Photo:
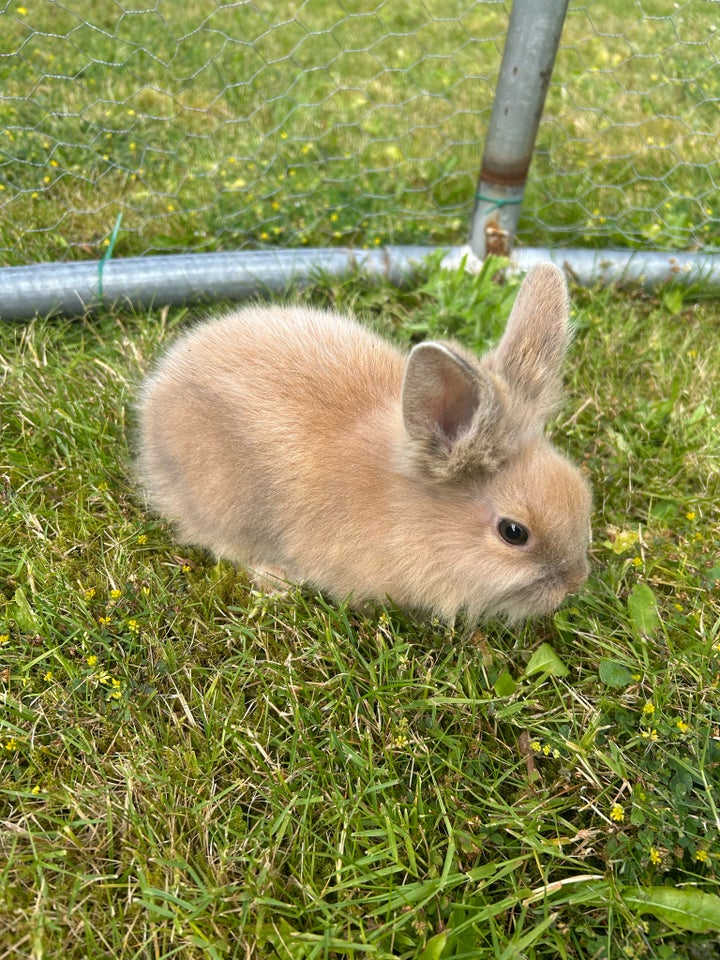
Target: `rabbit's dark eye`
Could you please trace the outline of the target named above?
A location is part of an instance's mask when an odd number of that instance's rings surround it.
[[[529,538],[529,533],[526,527],[515,521],[508,519],[503,519],[499,521],[498,530],[503,540],[510,545],[514,546],[518,546],[526,544]]]

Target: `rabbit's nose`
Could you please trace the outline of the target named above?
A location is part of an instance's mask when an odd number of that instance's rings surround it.
[[[590,565],[586,557],[581,562],[572,569],[565,572],[564,580],[568,593],[573,593],[579,589],[588,578],[590,571]]]

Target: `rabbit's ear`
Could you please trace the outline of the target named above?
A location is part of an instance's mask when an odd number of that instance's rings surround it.
[[[522,284],[508,321],[505,333],[493,354],[493,368],[504,378],[511,392],[534,404],[539,417],[545,418],[555,406],[561,386],[561,369],[564,354],[569,341],[569,303],[566,283],[562,270],[549,263],[541,263],[532,268]]]
[[[411,438],[418,440],[435,437],[448,447],[471,426],[477,405],[477,375],[466,361],[442,343],[427,341],[413,347],[408,359],[402,389],[402,410],[405,427]]]
[[[402,390],[402,412],[404,424],[411,443],[410,448],[412,459],[421,472],[436,479],[457,480],[469,475],[480,475],[496,469],[507,457],[507,444],[513,442],[507,422],[507,403],[505,385],[489,372],[475,366],[451,345],[429,341],[415,346],[409,355]]]

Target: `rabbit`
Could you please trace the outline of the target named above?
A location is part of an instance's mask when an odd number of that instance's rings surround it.
[[[199,324],[178,338],[143,384],[138,406],[139,433],[138,472],[149,505],[174,523],[179,538],[247,568],[258,586],[306,584],[335,599],[361,606],[391,603],[453,623],[459,615],[475,622],[494,616],[513,623],[551,612],[588,577],[590,490],[584,476],[544,437],[544,424],[557,407],[561,389],[561,366],[568,339],[568,296],[563,272],[549,263],[536,265],[523,281],[499,345],[479,358],[455,341],[425,341],[404,352],[344,314],[299,306],[249,306]]]

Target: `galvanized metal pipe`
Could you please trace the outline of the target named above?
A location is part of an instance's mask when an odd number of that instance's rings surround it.
[[[240,299],[285,291],[299,284],[308,284],[317,274],[345,275],[355,270],[383,276],[398,284],[410,275],[415,265],[429,254],[431,247],[402,246],[366,251],[357,251],[343,248],[226,252],[203,254],[186,254],[61,263],[46,263],[0,269],[0,320],[17,320],[56,314],[79,315],[105,304],[124,303],[137,308],[196,302],[200,300]]]
[[[483,156],[471,225],[469,243],[474,253],[482,260],[487,254],[510,255],[538,128],[568,6],[568,0],[514,0],[493,105]]]
[[[120,304],[145,308],[212,300],[239,299],[285,293],[295,286],[311,284],[320,274],[342,277],[357,271],[386,278],[394,284],[407,283],[427,255],[443,250],[447,268],[481,269],[482,264],[467,246],[447,249],[424,246],[395,246],[366,252],[341,249],[284,250],[146,257],[101,261],[40,264],[0,269],[0,319],[9,321],[56,314],[79,315],[103,305]],[[580,284],[641,283],[650,288],[671,280],[687,285],[695,284],[720,291],[720,254],[674,253],[655,251],[525,248],[513,254],[513,265],[523,272],[539,261],[554,261]]]
[[[638,285],[652,289],[667,283],[674,283],[720,292],[720,253],[652,251],[643,250],[609,249],[604,250],[527,248],[514,250],[512,261],[519,270],[525,272],[538,262],[550,261],[563,268],[570,278],[583,286]]]

